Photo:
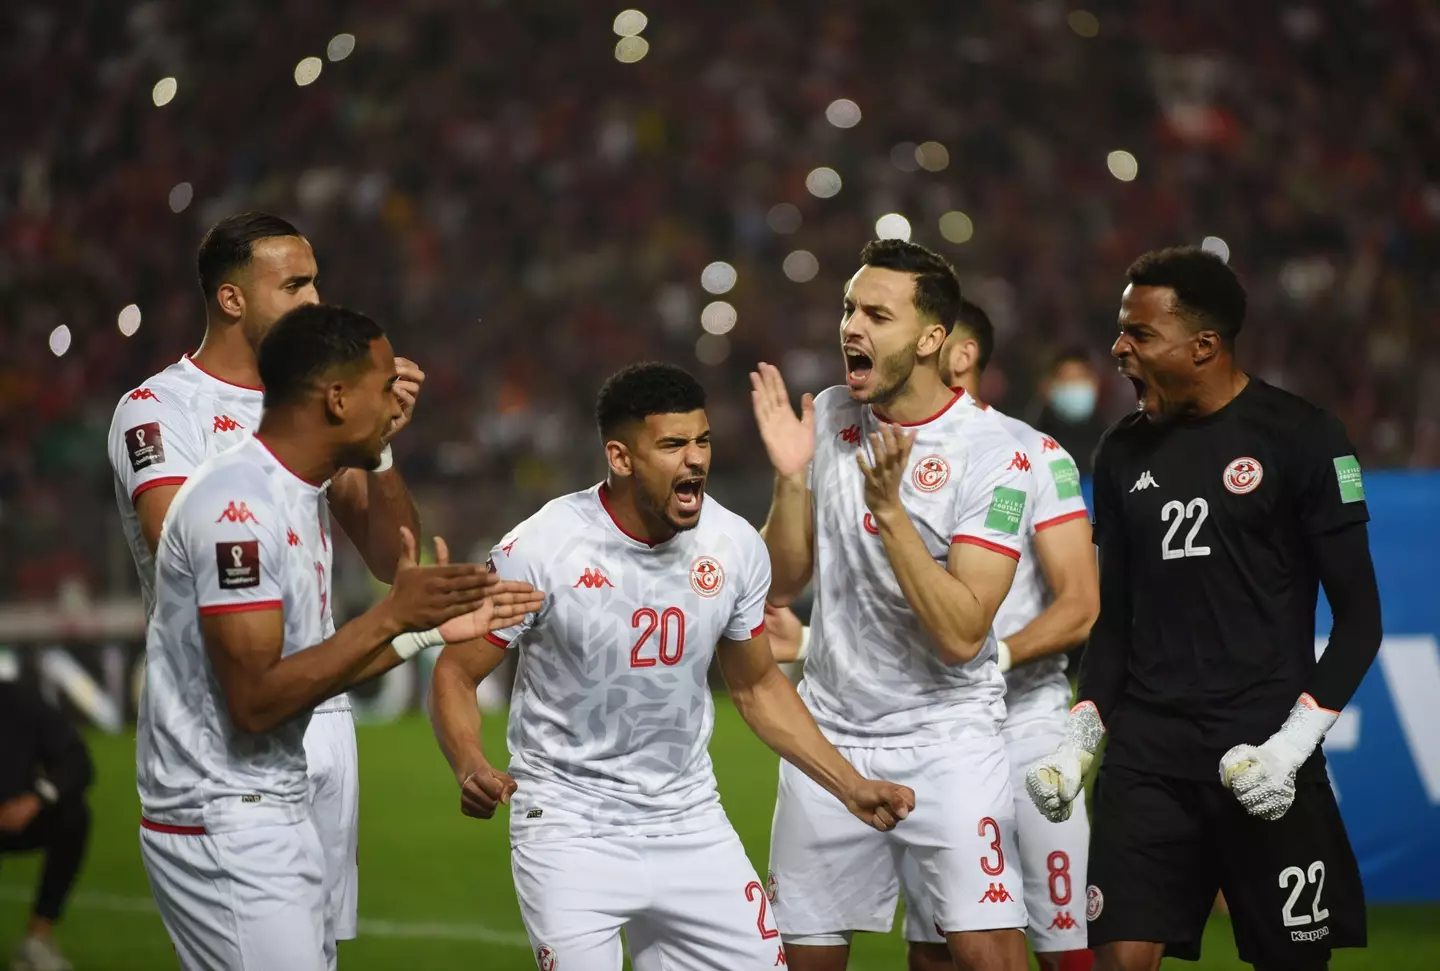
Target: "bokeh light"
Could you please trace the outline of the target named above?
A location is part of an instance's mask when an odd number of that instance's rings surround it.
[[[714,294],[722,294],[727,292],[735,286],[738,276],[737,272],[731,264],[721,261],[717,261],[706,266],[701,275],[701,285],[708,292]]]
[[[736,309],[729,303],[725,301],[713,301],[705,306],[701,313],[701,321],[702,327],[708,334],[722,335],[727,333],[734,328],[738,317]]]
[[[819,268],[818,259],[810,252],[806,250],[795,250],[788,254],[783,261],[782,268],[787,278],[794,282],[801,283],[808,282],[818,276]]]
[[[875,226],[876,237],[880,239],[892,239],[909,240],[911,235],[911,226],[907,218],[897,213],[888,213],[877,219]]]
[[[618,14],[613,21],[613,32],[622,37],[631,37],[640,34],[648,24],[648,17],[642,12],[636,9],[627,9]]]
[[[972,218],[962,211],[955,210],[943,214],[939,221],[939,229],[943,238],[952,243],[963,244],[971,240],[974,230]]]
[[[326,52],[327,58],[332,62],[342,61],[353,53],[355,45],[355,38],[353,34],[347,33],[341,33],[336,35],[328,42]]]
[[[129,337],[136,333],[141,323],[142,315],[139,306],[132,303],[121,309],[117,316],[117,326],[122,335]]]
[[[169,208],[175,213],[183,212],[192,202],[194,193],[192,185],[187,182],[181,182],[174,186],[170,191],[168,198]]]
[[[63,356],[70,348],[72,337],[69,327],[62,324],[53,329],[49,336],[49,348],[54,355],[58,357]]]
[[[767,224],[771,230],[778,234],[787,235],[792,234],[798,230],[802,223],[802,215],[798,207],[790,203],[779,203],[771,208],[767,215]]]
[[[1213,254],[1228,264],[1231,253],[1228,243],[1222,238],[1215,236],[1206,236],[1201,245],[1202,250]]]
[[[862,114],[858,105],[850,99],[842,98],[831,102],[825,113],[830,124],[838,128],[846,129],[855,127],[861,120]]]
[[[174,99],[178,89],[178,83],[174,77],[164,77],[155,84],[152,90],[152,100],[157,107],[166,105]]]
[[[721,364],[728,358],[730,350],[730,342],[725,336],[711,333],[704,333],[697,339],[695,352],[697,360],[701,363],[711,367]]]
[[[928,141],[919,145],[915,151],[915,159],[918,165],[927,171],[934,172],[942,171],[948,167],[950,160],[948,149],[941,143],[934,141]]]
[[[892,147],[890,154],[890,160],[895,167],[905,172],[915,172],[921,167],[917,158],[918,146],[912,142],[901,142]]]
[[[1067,18],[1068,24],[1073,32],[1083,38],[1093,38],[1098,35],[1100,27],[1098,19],[1093,13],[1087,10],[1078,9],[1070,12]]]
[[[1122,150],[1110,151],[1107,157],[1107,165],[1110,172],[1117,180],[1128,182],[1134,180],[1138,174],[1138,161],[1130,152]]]
[[[298,62],[294,71],[294,79],[297,86],[308,86],[318,79],[323,68],[323,63],[319,57],[309,56]]]
[[[812,170],[806,177],[806,188],[813,195],[819,198],[831,198],[840,192],[842,185],[841,177],[834,169],[822,166]]]
[[[614,55],[617,61],[624,63],[636,63],[645,57],[649,50],[649,42],[642,36],[624,36],[617,42]]]

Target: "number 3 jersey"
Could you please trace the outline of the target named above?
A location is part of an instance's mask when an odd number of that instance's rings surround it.
[[[993,735],[1004,717],[1005,684],[996,664],[993,632],[978,656],[966,665],[947,665],[937,656],[934,643],[902,591],[864,498],[864,481],[855,456],[880,425],[871,407],[852,401],[845,388],[822,391],[816,400],[816,451],[811,470],[815,533],[811,643],[800,693],[827,736],[838,746],[902,747],[939,743],[966,735]],[[901,502],[935,562],[945,567],[953,544],[972,544],[1019,560],[1030,517],[1030,457],[1000,421],[958,388],[950,404],[930,420],[910,427],[917,433],[900,489]]]
[[[509,771],[519,785],[510,810],[512,841],[578,836],[675,834],[725,825],[708,750],[715,713],[706,675],[719,640],[747,641],[764,629],[763,605],[770,586],[769,556],[759,535],[748,523],[707,495],[698,525],[653,546],[625,532],[611,516],[604,485],[553,500],[501,540],[491,553],[491,568],[503,578],[527,582],[547,593],[543,609],[489,639],[521,652],[508,726]]]
[[[1310,537],[1369,520],[1359,466],[1341,422],[1306,401],[1252,377],[1245,389],[1221,410],[1199,419],[1154,424],[1138,413],[1120,420],[1102,439],[1095,464],[1095,536],[1102,560],[1102,612],[1122,608],[1129,613],[1128,677],[1123,697],[1108,716],[1107,763],[1174,776],[1215,780],[1219,758],[1236,743],[1260,744],[1278,729],[1313,672],[1318,577]],[[1125,589],[1112,589],[1112,563],[1124,564]],[[1095,641],[1090,650],[1112,649]]]
[[[334,632],[329,606],[331,553],[330,525],[322,486],[305,481],[288,470],[259,439],[252,437],[195,468],[170,505],[157,549],[156,604],[147,629],[145,674],[137,726],[137,780],[143,814],[152,821],[181,826],[205,826],[211,833],[241,827],[298,821],[308,813],[308,782],[304,736],[309,720],[308,711],[265,733],[246,733],[234,727],[201,630],[203,616],[262,610],[284,611],[283,657],[318,644]]]

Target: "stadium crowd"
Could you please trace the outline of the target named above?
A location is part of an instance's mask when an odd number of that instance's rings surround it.
[[[698,4],[649,11],[648,54],[633,64],[616,60],[615,9],[573,0],[544,3],[361,0],[99,3],[21,0],[0,12],[0,176],[0,545],[5,598],[49,598],[68,577],[110,594],[135,583],[115,517],[104,435],[118,396],[195,345],[204,327],[193,258],[204,227],[234,210],[265,209],[292,219],[316,245],[322,298],[373,314],[428,375],[416,420],[395,445],[427,524],[472,550],[552,496],[598,479],[591,402],[604,374],[645,356],[686,364],[707,384],[717,438],[715,494],[757,519],[768,501],[769,468],[751,421],[746,373],[759,358],[780,364],[798,389],[816,390],[840,378],[835,340],[842,284],[881,214],[904,214],[917,241],[941,249],[998,326],[998,350],[981,395],[1021,417],[1041,413],[1050,363],[1071,347],[1087,348],[1103,375],[1127,262],[1148,248],[1215,237],[1245,281],[1253,303],[1240,357],[1253,372],[1338,414],[1369,466],[1440,466],[1440,133],[1432,103],[1440,84],[1440,15],[1418,2],[1255,4],[1103,3],[1087,13],[1056,2],[943,4],[898,15],[896,6],[825,2]],[[342,32],[355,36],[353,54],[334,44],[315,82],[297,87],[296,64]],[[733,304],[737,322],[724,336],[701,330],[701,309],[713,299]],[[1132,406],[1128,384],[1105,378],[1097,407],[1106,419]],[[734,289],[712,296],[700,283],[712,260],[735,267]],[[840,175],[838,194],[812,195],[806,176],[822,165]],[[843,97],[859,108],[858,125],[836,126],[826,109]],[[134,303],[143,317],[132,337],[117,328],[117,313]],[[157,107],[151,87],[168,75],[178,82],[174,100]],[[50,335],[63,324],[71,343],[57,358]]]

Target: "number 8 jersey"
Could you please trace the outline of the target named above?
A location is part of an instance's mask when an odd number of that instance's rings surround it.
[[[501,540],[491,552],[490,568],[505,579],[523,580],[548,593],[543,608],[519,624],[489,637],[495,643],[519,650],[519,666],[508,726],[509,771],[519,785],[511,805],[511,842],[576,836],[676,834],[728,825],[719,802],[708,747],[715,715],[707,675],[719,638],[744,642],[763,631],[763,610],[770,583],[769,557],[756,529],[707,495],[698,525],[654,546],[625,532],[609,512],[604,485],[555,499]]]

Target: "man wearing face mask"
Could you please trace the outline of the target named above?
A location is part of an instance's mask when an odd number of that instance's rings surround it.
[[[1089,475],[1094,451],[1107,426],[1097,414],[1099,379],[1087,353],[1081,349],[1070,349],[1057,357],[1041,389],[1044,404],[1032,425],[1044,430],[1058,441],[1076,460],[1083,475]]]

